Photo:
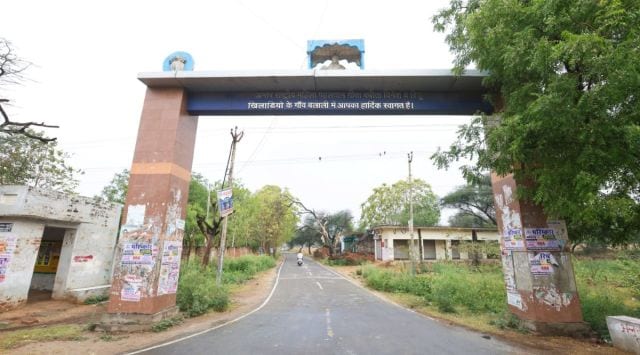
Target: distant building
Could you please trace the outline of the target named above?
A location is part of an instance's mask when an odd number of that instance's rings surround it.
[[[479,242],[487,242],[492,241],[499,242],[500,238],[497,229],[477,228],[437,227],[414,227],[414,237],[421,260],[444,260],[469,259],[468,253],[458,248],[463,241],[471,241],[475,239]],[[397,260],[408,260],[411,235],[407,226],[378,226],[373,228],[375,249],[375,259],[384,261]]]
[[[42,298],[67,299],[79,302],[91,296],[108,294],[112,269],[112,265],[121,209],[120,205],[89,198],[57,192],[40,190],[23,186],[5,185],[0,187],[0,311],[15,307],[25,303],[32,294]]]

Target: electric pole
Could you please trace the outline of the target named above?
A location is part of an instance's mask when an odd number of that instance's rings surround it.
[[[413,158],[413,151],[408,154],[408,168],[409,198],[409,221],[408,221],[410,236],[410,243],[409,254],[411,261],[411,275],[415,277],[416,271],[416,255],[414,233],[413,198],[413,189],[412,182],[411,165]]]
[[[227,229],[228,215],[223,217],[218,259],[218,263],[216,279],[216,285],[220,285],[222,280],[223,264],[226,245],[226,237]],[[228,175],[228,185],[232,190],[233,186],[233,170],[235,158],[236,144],[242,139],[244,132],[238,133],[237,127],[231,130],[232,139]],[[224,178],[223,180],[222,189],[224,189]]]

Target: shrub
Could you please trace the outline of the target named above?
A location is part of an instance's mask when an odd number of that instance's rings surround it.
[[[177,304],[180,310],[191,317],[205,313],[209,309],[213,309],[216,311],[223,311],[229,306],[229,299],[228,290],[223,286],[216,286],[215,281],[215,272],[210,268],[203,268],[196,262],[185,263],[181,268],[179,285],[177,293]]]
[[[103,294],[101,295],[91,296],[87,298],[84,300],[84,304],[90,305],[93,304],[98,304],[108,300],[109,299],[109,295],[107,294]]]
[[[625,305],[622,298],[604,289],[599,292],[584,292],[580,294],[580,297],[584,319],[591,327],[595,331],[604,339],[610,340],[610,336],[606,322],[606,317],[614,315],[625,315],[633,317],[640,317],[640,310],[631,308]]]
[[[181,316],[175,316],[177,317],[168,318],[154,324],[153,324],[151,328],[153,332],[160,332],[179,324],[183,322],[184,318]]]

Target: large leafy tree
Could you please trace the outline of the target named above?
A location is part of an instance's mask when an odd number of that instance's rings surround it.
[[[274,251],[284,243],[288,242],[294,236],[297,224],[299,220],[295,206],[290,203],[293,198],[287,189],[282,190],[279,186],[271,185],[266,185],[254,194],[256,209],[254,215],[253,226],[254,234],[261,249],[265,252],[269,252],[273,249]]]
[[[330,256],[333,256],[337,247],[341,237],[353,231],[353,217],[350,211],[344,210],[332,214],[325,211],[317,211],[304,205],[300,200],[291,199],[290,204],[298,207],[301,213],[306,215],[303,226],[298,230],[304,233],[308,233],[307,238],[311,238],[310,243],[315,237],[319,237],[324,247],[328,248]]]
[[[79,184],[77,177],[82,171],[75,169],[67,163],[69,155],[57,147],[57,141],[46,143],[25,135],[9,135],[0,137],[0,185],[14,184],[73,193]],[[42,137],[41,132],[29,131],[30,136]]]
[[[460,227],[496,227],[495,210],[493,199],[493,194],[491,186],[490,177],[486,175],[480,179],[480,181],[461,186],[441,199],[441,205],[445,207],[457,209],[458,213],[451,217],[449,220],[450,225]]]
[[[564,0],[507,1],[499,0],[454,0],[434,18],[435,29],[447,33],[446,40],[455,55],[455,69],[459,72],[472,63],[490,75],[484,82],[492,90],[494,103],[499,112],[494,118],[479,117],[460,129],[458,140],[446,150],[432,156],[440,167],[446,167],[452,161],[462,158],[472,158],[478,164],[463,166],[463,172],[467,178],[477,177],[491,169],[501,175],[513,173],[516,180],[529,186],[519,190],[520,195],[542,205],[550,216],[568,219],[573,238],[589,231],[609,243],[623,243],[640,228],[640,9],[640,2],[633,0],[600,1]]]
[[[308,214],[304,217],[302,225],[296,230],[294,238],[289,242],[290,246],[299,245],[301,251],[304,246],[307,246],[309,254],[311,253],[311,247],[316,244],[323,244],[322,235],[320,231],[316,228],[316,221],[313,216]]]
[[[378,225],[407,225],[409,220],[410,208],[410,186],[408,182],[403,179],[391,185],[384,184],[374,189],[372,195],[361,205],[362,211],[360,225],[366,227],[372,227]],[[437,197],[433,192],[430,185],[420,179],[414,179],[412,182],[412,192],[414,208],[414,225],[425,226],[431,226],[438,223],[440,215],[440,211]]]

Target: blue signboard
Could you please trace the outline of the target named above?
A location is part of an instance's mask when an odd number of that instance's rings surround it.
[[[387,91],[383,92],[370,91],[364,92],[341,92],[305,91],[295,92],[284,92],[193,93],[189,94],[187,110],[192,115],[426,115],[431,114],[454,115],[471,115],[480,112],[492,114],[492,106],[483,99],[483,93],[478,92],[458,93],[410,92]]]

